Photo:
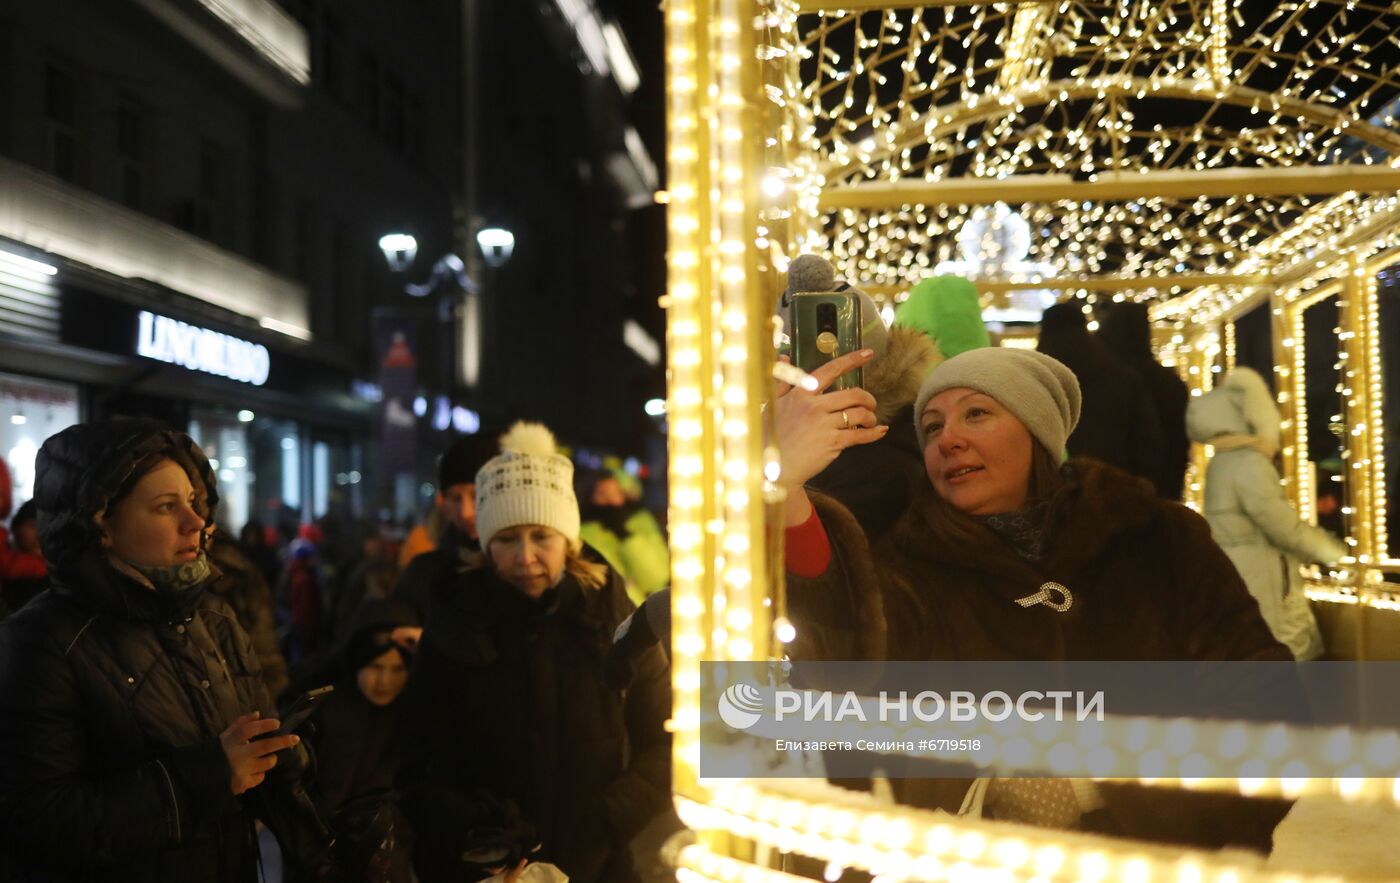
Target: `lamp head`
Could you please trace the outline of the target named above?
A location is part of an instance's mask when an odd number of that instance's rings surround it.
[[[411,266],[417,254],[418,245],[415,238],[411,235],[399,232],[387,234],[380,238],[379,245],[392,272],[402,272]]]
[[[500,267],[507,263],[512,255],[515,239],[511,231],[500,228],[491,227],[480,230],[477,234],[477,241],[487,264],[493,267]]]

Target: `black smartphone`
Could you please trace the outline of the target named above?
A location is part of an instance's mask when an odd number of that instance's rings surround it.
[[[278,729],[261,737],[266,738],[291,734],[301,727],[316,709],[318,702],[334,691],[334,685],[326,685],[308,691],[297,697],[280,717],[280,725]]]
[[[791,299],[793,328],[791,333],[793,361],[796,366],[809,374],[822,365],[840,356],[859,350],[862,346],[861,301],[855,292],[813,292],[792,294]],[[829,391],[861,387],[863,383],[863,369],[857,368],[845,373],[829,386]]]

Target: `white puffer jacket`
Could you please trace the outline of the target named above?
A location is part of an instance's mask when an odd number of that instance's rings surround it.
[[[1298,566],[1300,561],[1332,563],[1345,554],[1346,546],[1330,532],[1303,522],[1285,497],[1271,456],[1279,446],[1280,418],[1272,396],[1262,376],[1249,368],[1236,368],[1212,392],[1191,399],[1187,411],[1187,431],[1192,441],[1217,445],[1205,478],[1204,513],[1214,538],[1233,561],[1278,640],[1287,645],[1298,659],[1314,659],[1324,651],[1316,622],[1304,596]]]

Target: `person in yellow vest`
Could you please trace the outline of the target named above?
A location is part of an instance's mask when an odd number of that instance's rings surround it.
[[[575,486],[582,518],[581,539],[601,554],[625,580],[629,596],[639,606],[648,596],[669,585],[669,555],[666,538],[651,513],[635,501],[629,500],[618,478],[607,471],[579,471]]]

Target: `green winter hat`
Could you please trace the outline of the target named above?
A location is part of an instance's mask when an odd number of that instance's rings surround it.
[[[990,339],[981,317],[981,307],[977,291],[970,281],[958,276],[946,274],[923,279],[911,292],[908,299],[896,308],[894,324],[920,330],[933,341],[944,358],[950,358],[972,349],[990,346]]]

